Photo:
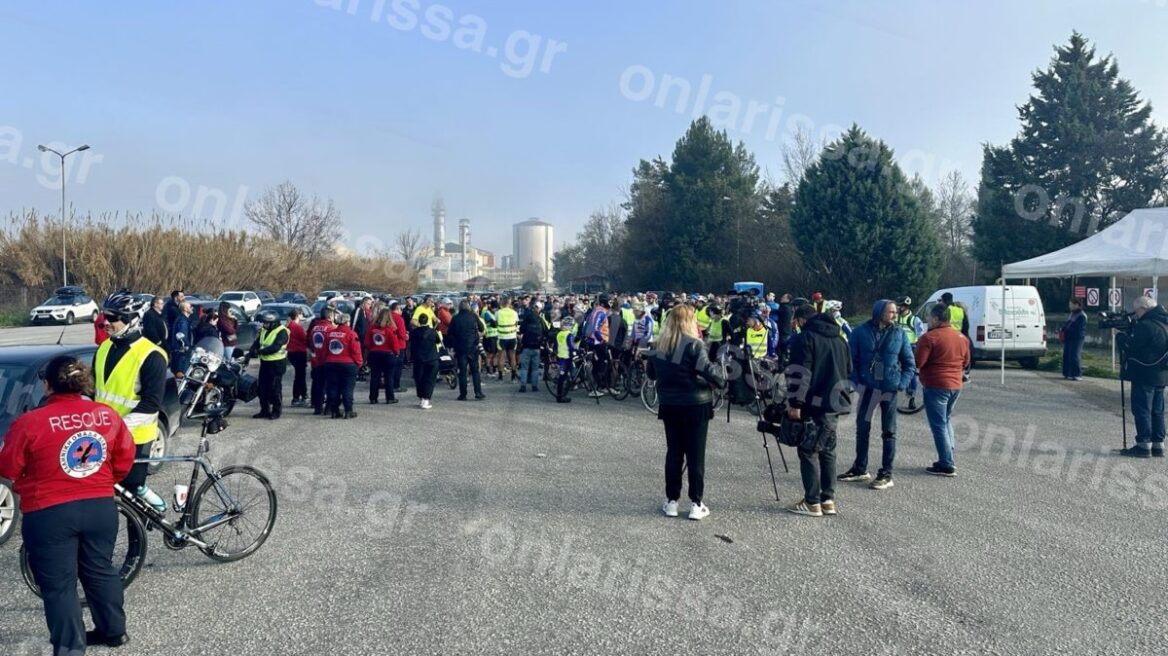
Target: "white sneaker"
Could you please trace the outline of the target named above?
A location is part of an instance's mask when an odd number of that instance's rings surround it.
[[[424,399],[422,402],[422,409],[432,409],[432,405],[430,401]]]
[[[669,517],[677,517],[679,513],[678,501],[674,500],[668,500],[662,505],[662,510],[665,515]]]
[[[695,503],[691,505],[688,518],[692,520],[700,520],[706,517],[710,514],[709,508],[702,503]]]

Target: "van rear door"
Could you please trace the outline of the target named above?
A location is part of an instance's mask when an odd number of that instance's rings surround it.
[[[1030,349],[1043,348],[1045,344],[1045,319],[1042,304],[1035,287],[1017,287],[1011,298],[1009,322],[1013,327],[1015,336],[1014,343],[1017,349]]]
[[[993,287],[988,287],[984,289],[985,296],[984,331],[979,331],[979,337],[984,334],[986,350],[1000,351],[1003,341],[1007,352],[1013,348],[1014,342],[1014,332],[1008,321],[1003,322],[1003,296],[1001,288]],[[1012,302],[1012,289],[1007,287],[1005,291],[1005,307],[1008,308]]]

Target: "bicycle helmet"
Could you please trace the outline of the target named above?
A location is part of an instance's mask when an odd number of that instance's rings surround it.
[[[837,300],[829,300],[825,302],[825,309],[830,312],[831,311],[837,311],[837,312],[842,310],[842,302]]]
[[[261,312],[256,318],[266,327],[269,327],[275,324],[279,323],[279,316],[274,312],[270,310]]]
[[[907,296],[900,296],[895,301],[898,306],[912,306],[912,301],[911,297]]]
[[[142,318],[148,306],[148,302],[137,298],[126,289],[122,289],[109,295],[103,303],[102,310],[108,320],[121,322],[125,325],[121,330],[109,333],[111,338],[117,339],[141,330]]]
[[[606,308],[610,307],[610,299],[609,294],[603,293],[598,297],[598,302],[599,306]]]

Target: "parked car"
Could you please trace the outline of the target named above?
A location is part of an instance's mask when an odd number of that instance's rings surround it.
[[[192,293],[185,294],[187,300],[192,302],[195,301],[212,301],[216,299],[216,296],[206,293],[194,292]]]
[[[249,318],[254,315],[262,304],[261,300],[256,292],[246,291],[229,291],[221,294],[218,300],[221,302],[228,302],[240,307]]]
[[[322,301],[326,301],[331,298],[338,296],[340,296],[340,292],[336,290],[327,290],[320,292],[316,299],[317,302]]]
[[[1004,346],[1006,360],[1017,360],[1022,367],[1030,369],[1037,368],[1040,357],[1046,354],[1044,307],[1035,286],[1014,286],[984,286],[958,287],[936,290],[917,313],[924,322],[929,312],[945,292],[952,293],[954,300],[963,306],[969,323],[969,337],[972,343],[972,360],[1000,360]]]
[[[299,309],[301,313],[300,323],[306,327],[309,321],[313,318],[314,314],[312,308],[302,303],[269,303],[262,305],[260,311],[272,311],[276,313],[281,322],[286,322],[289,314],[293,309]]]
[[[291,303],[307,305],[308,301],[304,294],[297,292],[283,292],[276,297],[274,302],[279,303]]]
[[[265,291],[257,291],[256,293],[262,304],[272,303],[276,301],[275,297],[271,292]]]
[[[258,334],[258,324],[248,317],[238,305],[229,302],[231,316],[238,322],[238,330],[237,334],[238,344],[250,346]],[[204,313],[210,310],[217,310],[221,302],[216,300],[198,301],[190,302],[193,309],[192,319],[197,320],[201,319]]]
[[[62,287],[57,290],[53,296],[30,311],[30,322],[34,325],[49,323],[63,323],[67,325],[73,325],[77,320],[95,322],[100,312],[99,305],[78,287]]]
[[[356,304],[350,301],[338,299],[335,303],[337,310],[352,315],[356,308]],[[314,316],[319,315],[320,310],[326,305],[327,301],[317,301],[311,308]]]

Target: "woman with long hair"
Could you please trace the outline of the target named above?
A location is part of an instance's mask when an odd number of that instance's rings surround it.
[[[702,501],[704,490],[704,465],[708,426],[713,413],[711,388],[724,386],[725,382],[709,359],[698,329],[693,308],[684,304],[673,307],[668,314],[647,367],[648,378],[655,380],[659,404],[658,417],[664,424],[667,448],[665,467],[666,499],[662,509],[668,517],[677,517],[682,483],[681,477],[683,465],[688,463],[689,496],[692,503],[688,517],[699,521],[711,512]]]
[[[63,355],[53,358],[39,375],[48,397],[44,406],[24,413],[11,424],[0,448],[0,478],[12,479],[14,491],[20,495],[23,537],[31,569],[42,594],[44,610],[54,654],[84,654],[87,645],[121,646],[127,642],[122,584],[111,561],[118,530],[118,515],[114,500],[113,484],[124,479],[134,465],[135,445],[129,428],[114,409],[86,398],[94,395],[94,372],[74,357]],[[77,590],[80,579],[96,629],[86,632]]]
[[[397,345],[395,335],[396,328],[392,311],[387,307],[382,307],[366,333],[364,346],[370,371],[369,403],[377,405],[383,385],[385,390],[387,404],[394,404],[398,402],[395,396],[393,375],[394,373],[393,360],[396,356]]]

